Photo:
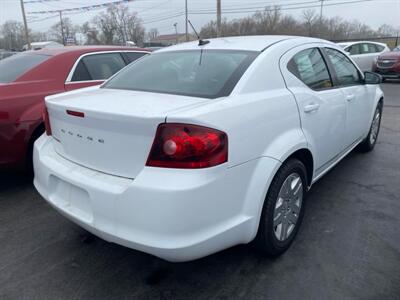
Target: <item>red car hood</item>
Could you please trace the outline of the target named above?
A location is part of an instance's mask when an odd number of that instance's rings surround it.
[[[400,59],[400,51],[391,51],[393,52],[388,52],[384,53],[379,56],[379,59],[383,60],[386,59]]]

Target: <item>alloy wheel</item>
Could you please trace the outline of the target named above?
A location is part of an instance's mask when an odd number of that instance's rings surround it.
[[[371,128],[370,138],[370,142],[372,146],[376,141],[378,136],[380,123],[381,115],[380,109],[378,108],[377,108],[375,113]]]
[[[275,236],[278,240],[282,242],[286,240],[290,235],[293,231],[297,223],[299,217],[302,204],[303,196],[303,184],[300,175],[296,173],[291,173],[286,179],[283,183],[280,190],[275,206],[274,213],[274,217],[273,224]]]

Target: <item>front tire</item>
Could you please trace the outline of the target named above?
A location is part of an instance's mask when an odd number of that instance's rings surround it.
[[[275,257],[281,255],[289,248],[295,237],[301,224],[303,217],[305,208],[307,189],[307,172],[303,163],[297,159],[290,159],[281,166],[274,178],[269,188],[264,204],[257,235],[255,240],[255,244],[258,249],[270,256]]]
[[[377,107],[375,111],[374,115],[369,132],[367,136],[360,145],[360,150],[363,152],[369,152],[373,150],[376,144],[378,137],[379,134],[382,115],[383,106],[381,102],[380,102]]]

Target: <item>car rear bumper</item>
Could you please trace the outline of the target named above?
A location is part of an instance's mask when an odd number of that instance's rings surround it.
[[[76,164],[60,156],[54,151],[52,138],[44,135],[35,142],[34,163],[35,174],[34,185],[41,195],[59,212],[85,229],[106,240],[157,256],[170,261],[187,261],[202,257],[237,244],[250,242],[257,232],[259,216],[268,185],[281,162],[268,158],[261,158],[230,168],[223,166],[198,170],[177,170],[157,168],[144,168],[134,180],[102,173]]]

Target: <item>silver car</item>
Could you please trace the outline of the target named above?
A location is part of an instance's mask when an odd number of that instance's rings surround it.
[[[385,52],[389,52],[390,48],[386,44],[382,43],[367,41],[359,41],[355,42],[338,43],[351,57],[358,65],[362,71],[371,71],[373,64],[377,59],[379,55]]]

